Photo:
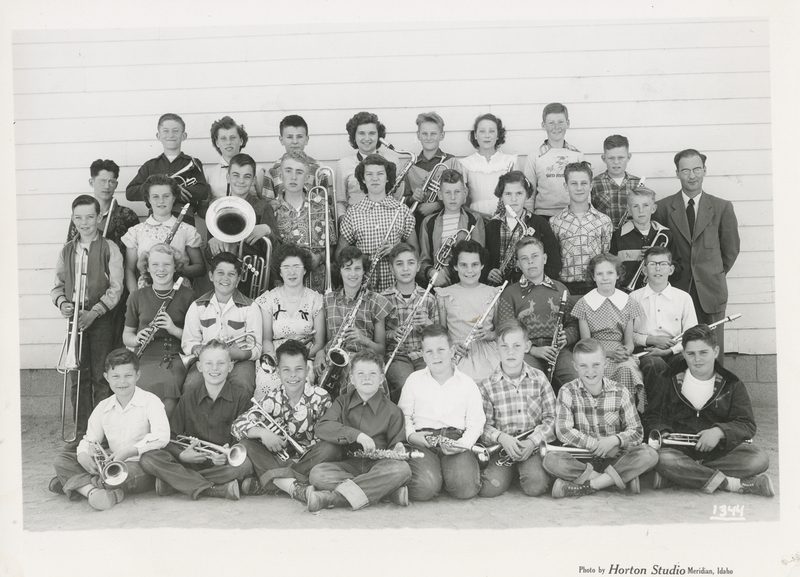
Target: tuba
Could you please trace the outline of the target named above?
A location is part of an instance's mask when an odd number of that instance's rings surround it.
[[[228,244],[239,244],[238,251],[231,250],[242,262],[242,275],[241,282],[247,283],[249,296],[254,299],[267,289],[269,281],[270,263],[272,252],[272,243],[266,236],[258,240],[265,244],[264,255],[244,255],[244,240],[251,234],[257,223],[254,209],[246,200],[232,195],[214,200],[209,207],[206,216],[206,225],[210,234],[219,240]]]

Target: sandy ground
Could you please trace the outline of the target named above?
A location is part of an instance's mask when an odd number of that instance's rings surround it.
[[[22,424],[23,510],[24,529],[32,531],[64,531],[115,528],[224,528],[353,529],[403,528],[481,529],[602,525],[683,523],[709,523],[715,507],[743,505],[745,521],[777,521],[779,517],[779,496],[773,499],[719,492],[713,496],[682,489],[651,490],[651,476],[642,477],[642,494],[637,496],[615,491],[605,491],[584,498],[555,500],[548,496],[537,498],[526,497],[515,488],[498,498],[458,501],[444,494],[431,502],[413,503],[405,510],[388,503],[354,512],[340,509],[327,510],[314,514],[307,513],[301,504],[285,496],[243,497],[239,502],[208,498],[195,502],[182,495],[159,497],[154,492],[128,496],[123,503],[106,512],[93,511],[85,501],[70,502],[64,496],[50,493],[46,487],[53,476],[52,462],[62,443],[55,440],[60,433],[60,424],[51,418],[23,418]],[[773,409],[755,408],[756,420],[760,425],[756,443],[768,451],[771,465],[768,471],[779,495],[777,410]]]

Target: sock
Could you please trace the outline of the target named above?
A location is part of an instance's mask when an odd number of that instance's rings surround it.
[[[295,483],[295,479],[291,478],[277,478],[272,480],[273,484],[281,490],[285,492],[290,495],[292,494],[292,488]]]
[[[719,487],[728,491],[733,492],[739,492],[741,487],[741,483],[740,479],[732,477],[726,476],[726,482],[724,487]]]

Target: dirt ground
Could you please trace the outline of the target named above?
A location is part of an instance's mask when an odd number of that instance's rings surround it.
[[[555,500],[548,496],[537,498],[526,497],[515,488],[495,499],[454,500],[445,494],[430,502],[412,504],[405,510],[388,503],[354,512],[340,509],[325,510],[315,514],[308,514],[301,504],[285,496],[244,497],[238,502],[209,498],[194,502],[182,495],[159,497],[154,492],[127,496],[123,503],[106,512],[93,511],[85,501],[71,502],[48,491],[48,482],[54,475],[52,462],[62,443],[57,441],[60,425],[52,418],[23,418],[22,423],[23,525],[29,531],[71,531],[91,529],[174,528],[245,529],[268,528],[301,529],[375,529],[382,528],[497,529],[539,527],[566,527],[596,525],[616,526],[629,524],[710,523],[715,507],[743,505],[746,522],[779,521],[778,417],[776,408],[754,408],[759,430],[755,442],[770,454],[769,472],[778,495],[773,499],[718,491],[713,497],[699,492],[679,489],[651,490],[651,476],[642,477],[642,494],[637,496],[615,491],[605,491],[584,498]]]

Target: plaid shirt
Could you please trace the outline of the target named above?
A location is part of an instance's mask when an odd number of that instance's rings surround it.
[[[308,191],[304,189],[304,199],[301,207],[297,209],[285,199],[285,195],[281,192],[276,201],[275,216],[277,222],[279,235],[284,242],[309,248],[309,206]],[[312,222],[311,241],[311,247],[314,252],[324,251],[326,238],[324,222],[324,214],[321,209],[325,202],[323,195],[317,193],[311,198],[312,208],[312,217],[316,216],[317,220]],[[332,211],[328,208],[330,245],[335,245],[337,241],[336,224]]]
[[[611,220],[614,230],[619,229],[619,221],[627,210],[627,199],[629,194],[638,186],[641,178],[625,173],[620,187],[609,175],[606,171],[594,177],[592,184],[591,201],[592,205],[601,212],[607,215]]]
[[[321,388],[306,383],[298,404],[292,407],[282,385],[268,391],[266,396],[260,403],[265,412],[274,418],[280,425],[284,427],[292,438],[303,447],[309,447],[318,441],[314,434],[314,427],[331,405],[332,401],[328,392]],[[243,413],[232,423],[231,432],[235,439],[239,440],[247,438],[247,431],[254,427],[270,428],[264,419],[259,416],[248,418],[247,413]]]
[[[584,281],[589,261],[598,254],[609,252],[613,228],[611,220],[590,205],[588,211],[581,214],[574,214],[569,207],[550,219],[550,225],[560,244],[562,261],[562,271],[560,277],[561,282],[577,282]]]
[[[506,210],[504,205],[500,204],[498,211],[491,219],[500,221],[499,231],[500,233],[500,260],[499,264],[502,264],[510,249],[514,252],[506,266],[501,272],[506,279],[506,272],[514,271],[516,268],[516,256],[515,245],[524,235],[525,229],[516,222],[513,229],[509,229]],[[529,213],[528,210],[523,208],[522,214],[518,215],[520,219],[524,222]]]
[[[425,293],[425,289],[417,285],[408,301],[397,288],[394,286],[380,293],[390,302],[391,311],[386,318],[386,332],[388,336],[391,330],[403,329],[412,310]],[[422,341],[421,334],[425,326],[417,324],[411,331],[398,352],[406,355],[409,359],[414,360],[421,358]],[[439,324],[439,313],[435,297],[429,293],[425,297],[425,301],[422,305],[431,324]],[[396,347],[401,334],[395,334],[391,340],[387,339],[386,355],[387,360]]]
[[[361,303],[355,317],[354,326],[365,334],[368,339],[374,340],[374,326],[376,320],[380,321],[385,319],[390,312],[391,306],[388,300],[383,296],[367,289],[361,289],[368,291]],[[323,296],[325,311],[327,335],[329,339],[325,349],[328,350],[343,323],[345,318],[354,306],[356,299],[348,297],[344,291],[344,287]],[[351,352],[356,352],[364,348],[358,343],[344,342],[342,347]]]
[[[554,427],[556,408],[556,400],[552,389],[543,372],[523,362],[523,372],[519,384],[515,384],[513,380],[505,374],[500,366],[486,379],[479,383],[486,420],[483,431],[484,439],[496,444],[501,433],[505,433],[513,436],[535,427],[535,431],[529,437],[537,447],[541,441],[552,442],[556,437]]]
[[[415,218],[407,207],[394,198],[386,197],[379,202],[374,202],[367,197],[349,210],[342,223],[340,234],[349,244],[356,246],[366,254],[371,255],[380,247],[389,230],[391,223],[395,221],[388,239],[393,245],[406,240],[415,232]],[[377,269],[372,277],[372,288],[378,292],[388,289],[393,283],[393,277],[390,264],[386,258],[377,263],[373,262]]]
[[[602,391],[596,397],[589,393],[578,378],[565,384],[559,390],[557,405],[555,428],[558,439],[565,445],[594,450],[600,438],[615,435],[620,439],[620,448],[629,448],[641,443],[643,439],[643,430],[638,414],[627,389],[618,385],[615,381],[603,377]]]

